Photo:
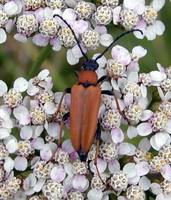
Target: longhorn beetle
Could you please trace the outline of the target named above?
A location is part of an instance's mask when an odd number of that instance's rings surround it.
[[[61,104],[63,100],[65,94],[69,92],[71,93],[71,99],[70,112],[63,118],[70,116],[70,136],[71,142],[75,150],[77,151],[81,161],[86,161],[88,151],[89,151],[96,135],[97,140],[96,159],[97,160],[100,136],[100,127],[98,121],[98,115],[100,104],[101,94],[114,95],[113,91],[101,91],[99,83],[105,80],[108,76],[101,77],[98,81],[98,77],[95,71],[97,70],[99,66],[97,62],[120,38],[124,36],[133,32],[138,31],[143,34],[141,30],[137,29],[132,30],[125,32],[120,35],[98,56],[94,59],[89,59],[82,49],[81,45],[69,23],[59,15],[55,14],[54,16],[59,18],[68,26],[71,31],[80,50],[85,59],[81,69],[78,74],[78,83],[74,85],[71,89],[66,89],[61,98],[58,108],[57,112],[59,112]],[[119,111],[119,106],[117,102],[116,102]],[[61,143],[61,138],[60,141]],[[96,168],[97,170],[97,165]]]

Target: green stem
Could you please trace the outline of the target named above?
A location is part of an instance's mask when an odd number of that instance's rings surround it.
[[[35,62],[34,62],[29,70],[28,74],[28,78],[30,78],[37,74],[39,71],[42,64],[50,54],[52,50],[52,48],[49,44],[47,47],[42,49],[40,52],[40,53],[36,59]]]

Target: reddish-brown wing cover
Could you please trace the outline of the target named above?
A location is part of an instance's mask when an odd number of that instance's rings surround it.
[[[70,118],[70,136],[72,144],[76,151],[81,151],[85,153],[89,151],[94,139],[97,127],[98,114],[100,105],[100,102],[101,90],[99,86],[90,86],[86,88],[84,86],[80,85],[75,85],[72,88],[71,93],[71,97]]]

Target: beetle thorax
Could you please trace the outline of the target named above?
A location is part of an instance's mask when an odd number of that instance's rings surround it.
[[[92,85],[96,85],[98,80],[98,78],[96,72],[87,70],[88,71],[83,71],[85,70],[81,71],[80,71],[78,76],[78,80],[79,84],[85,84],[85,86],[88,85],[86,86]]]

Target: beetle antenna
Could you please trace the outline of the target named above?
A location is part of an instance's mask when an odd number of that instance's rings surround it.
[[[71,31],[78,46],[82,54],[86,60],[89,60],[87,56],[84,52],[80,44],[79,40],[78,40],[76,35],[74,31],[71,27],[69,23],[64,19],[63,18],[63,17],[57,14],[56,14],[52,17],[57,17],[61,19],[68,27]]]
[[[115,40],[102,52],[95,60],[96,61],[99,59],[112,47],[118,40],[126,35],[127,35],[134,32],[140,32],[143,36],[143,32],[141,30],[137,29],[133,29],[133,30],[128,31],[121,34],[122,35],[117,36]]]

